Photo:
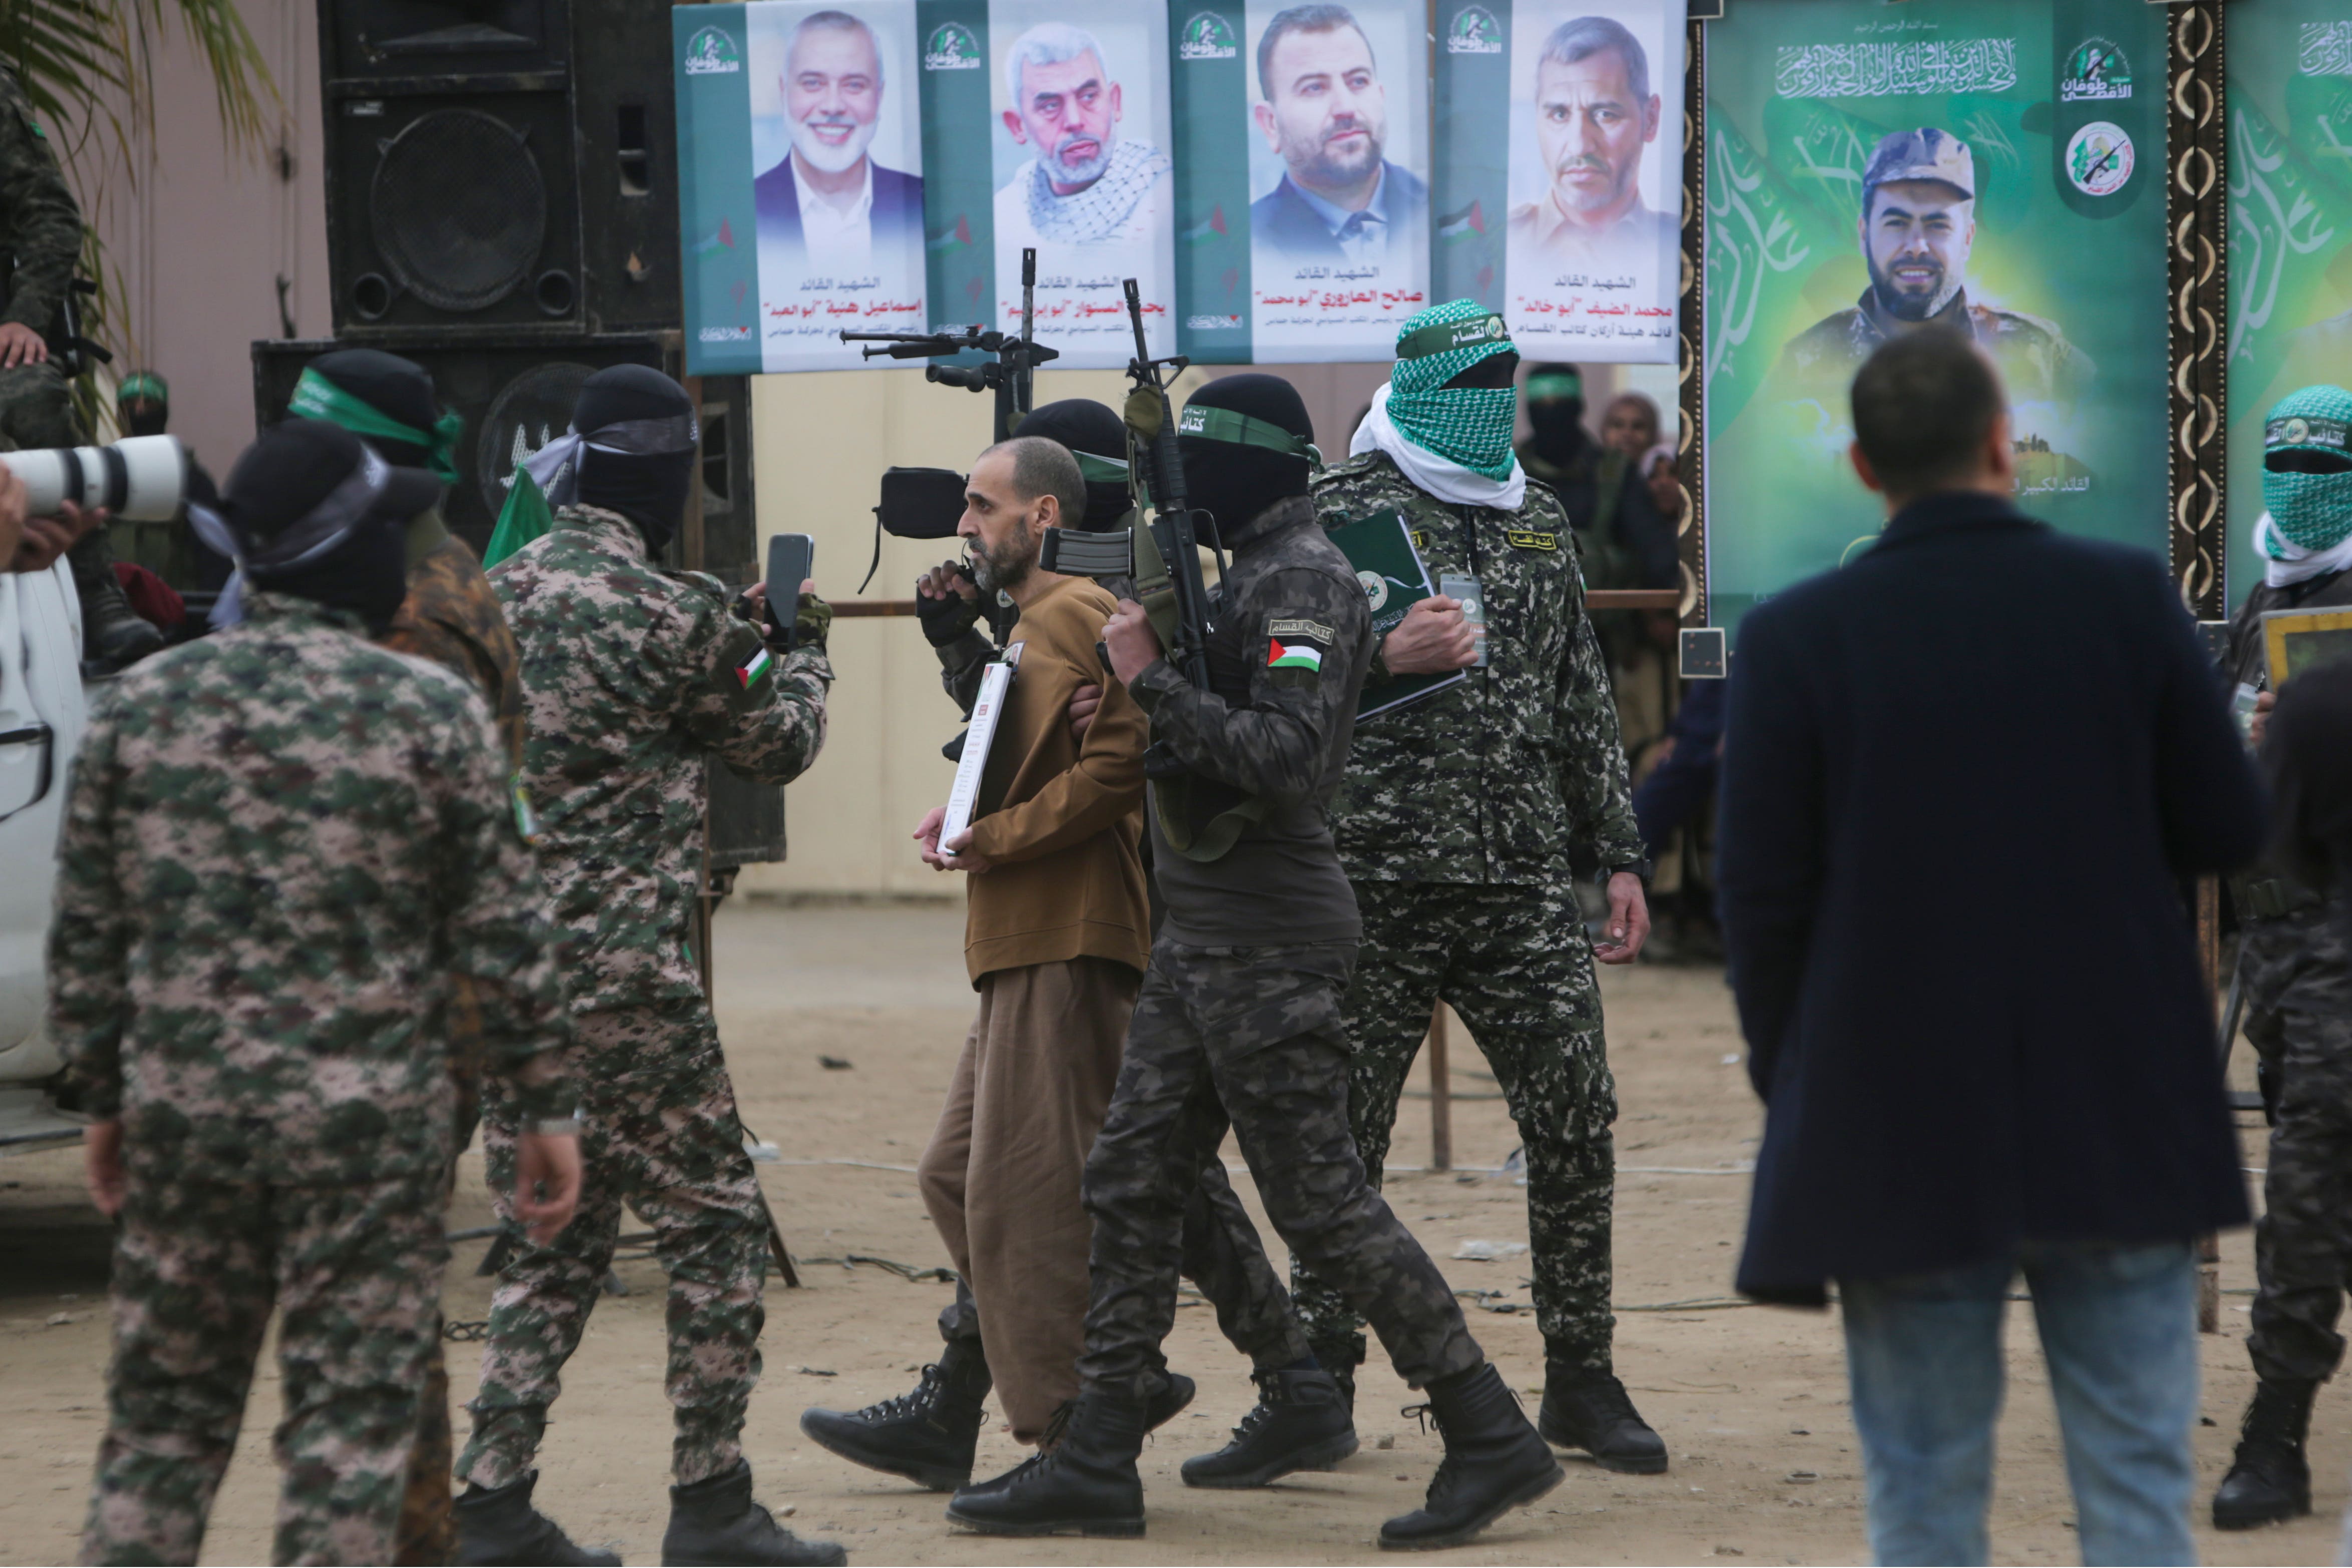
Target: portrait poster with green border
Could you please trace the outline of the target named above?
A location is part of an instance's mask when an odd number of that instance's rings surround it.
[[[1677,298],[1681,277],[1685,0],[1440,0],[1435,80],[1437,298],[1472,298],[1504,314],[1514,340],[1529,359],[1590,362],[1674,363],[1677,350]]]
[[[2259,0],[2230,7],[2227,69],[2229,263],[2228,598],[2234,608],[2263,578],[2265,563],[2252,540],[2263,510],[2264,416],[2285,393],[2315,383],[2352,386],[2352,5],[2344,0]]]
[[[2163,553],[2168,541],[2168,315],[2164,167],[2165,8],[2136,0],[1728,0],[1724,17],[1705,27],[1707,109],[1705,351],[1709,589],[1715,622],[1735,628],[1747,608],[1871,549],[1884,523],[1883,507],[1852,471],[1851,376],[1879,341],[1929,320],[1966,329],[2000,368],[2007,389],[2021,508],[2058,528]]]

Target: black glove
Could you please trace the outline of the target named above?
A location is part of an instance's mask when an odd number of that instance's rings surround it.
[[[916,603],[918,619],[927,641],[935,648],[947,646],[961,637],[978,623],[982,612],[978,598],[968,600],[961,595],[951,591],[943,598],[934,599],[918,593]]]

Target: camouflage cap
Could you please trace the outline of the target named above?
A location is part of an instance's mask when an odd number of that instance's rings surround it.
[[[1972,153],[1967,143],[1937,128],[1922,128],[1889,133],[1879,141],[1865,168],[1863,183],[1864,200],[1882,184],[1906,181],[1932,181],[1956,188],[1965,199],[1974,200],[1976,192]]]

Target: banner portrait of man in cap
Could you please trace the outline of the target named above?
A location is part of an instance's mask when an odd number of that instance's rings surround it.
[[[1966,332],[1996,361],[2013,400],[2023,403],[2064,399],[2078,392],[2095,374],[2095,367],[2051,320],[1970,301],[1965,283],[1977,233],[1978,175],[1969,144],[1941,129],[1927,127],[1888,133],[1879,141],[1864,169],[1857,234],[1871,282],[1856,304],[1825,318],[1788,344],[1778,369],[1808,387],[1816,382],[1841,393],[1861,362],[1889,339],[1922,326],[1938,325]]]

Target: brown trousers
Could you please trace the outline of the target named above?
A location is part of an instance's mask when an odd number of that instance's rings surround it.
[[[1077,1363],[1089,1293],[1090,1224],[1081,1204],[1081,1176],[1108,1106],[1141,977],[1115,960],[1083,957],[992,972],[980,980],[980,1009],[961,1053],[938,1127],[919,1165],[919,1184],[931,1218],[978,1305],[982,1343],[998,1398],[1019,1441],[1037,1442],[1056,1408],[1078,1392]]]

